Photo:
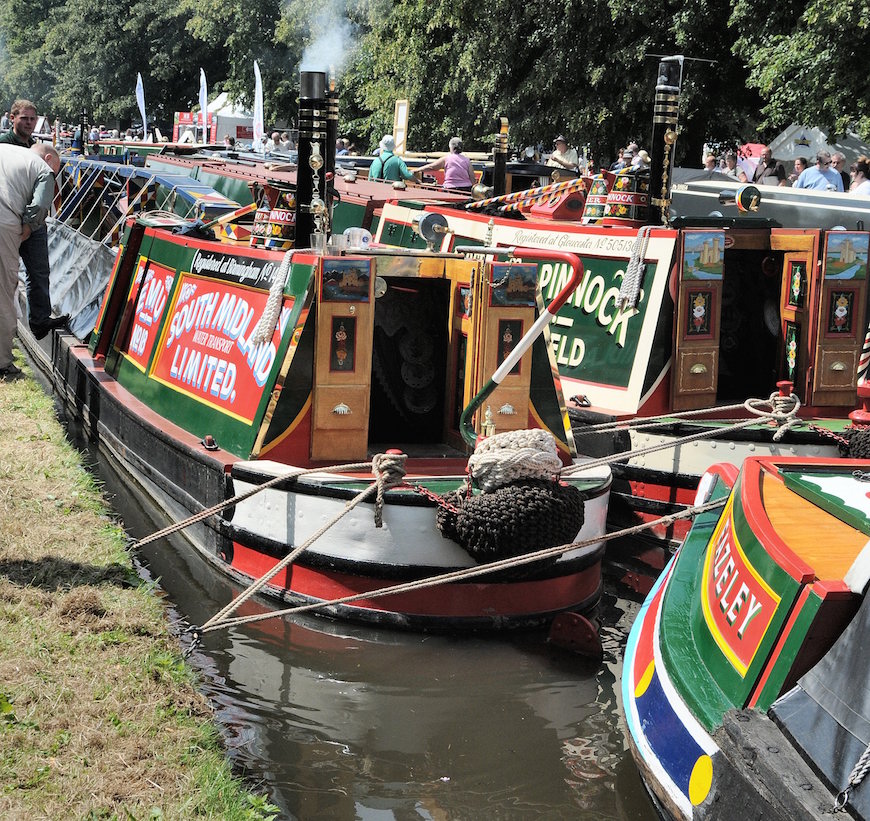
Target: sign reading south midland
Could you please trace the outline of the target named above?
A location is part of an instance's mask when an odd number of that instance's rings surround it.
[[[253,421],[291,313],[293,298],[284,297],[276,326],[267,342],[254,342],[252,336],[270,295],[263,288],[269,285],[277,267],[273,262],[243,257],[197,252],[191,268],[209,275],[201,276],[193,272],[180,272],[174,300],[169,309],[152,372],[152,377],[178,391],[248,423]]]
[[[732,496],[718,523],[706,553],[703,571],[702,608],[706,624],[718,647],[741,677],[745,676],[764,637],[781,599],[765,581],[749,561],[738,539],[734,526]]]

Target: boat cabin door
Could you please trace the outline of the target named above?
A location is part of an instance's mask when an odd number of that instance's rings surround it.
[[[674,356],[672,386],[672,406],[675,411],[711,407],[715,404],[718,383],[720,323],[724,269],[725,232],[721,230],[682,231],[677,261],[679,266]]]
[[[534,323],[538,272],[536,264],[514,263],[492,263],[484,266],[481,275],[476,278],[473,289],[472,329],[471,334],[472,344],[468,346],[467,357],[465,399],[466,405],[480,391]],[[475,421],[475,428],[479,434],[488,408],[491,422],[495,424],[495,433],[529,427],[532,353],[531,347],[487,399]]]
[[[364,461],[367,457],[370,404],[370,382],[374,317],[373,283],[375,279],[374,260],[348,257],[318,259],[315,350],[313,379],[311,457],[316,460],[357,459]]]
[[[829,231],[824,235],[817,328],[817,336],[812,365],[812,405],[817,406],[855,406],[859,360],[867,325],[866,308],[867,304],[868,252],[870,233],[863,231]]]
[[[812,358],[817,330],[812,318],[817,312],[819,271],[817,262],[819,249],[820,231],[815,230],[799,231],[784,229],[771,229],[771,250],[783,252],[779,310],[780,316],[780,351],[777,370],[779,379],[788,380],[794,383],[796,393],[805,404],[811,404],[808,378],[812,371]]]

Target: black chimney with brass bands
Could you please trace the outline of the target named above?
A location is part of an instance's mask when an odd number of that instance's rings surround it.
[[[306,247],[312,234],[328,234],[328,211],[326,205],[326,176],[328,151],[327,78],[324,72],[302,71],[300,77],[298,160],[296,203],[296,247]]]
[[[669,218],[670,196],[674,158],[674,147],[677,137],[677,126],[683,64],[684,59],[682,55],[663,58],[659,64],[656,82],[652,137],[650,148],[650,181],[649,202],[647,222],[651,224],[667,224]]]
[[[329,172],[335,173],[336,143],[338,136],[338,112],[339,106],[334,69],[331,67],[328,75],[327,104],[327,123],[326,154],[327,160],[326,167]]]

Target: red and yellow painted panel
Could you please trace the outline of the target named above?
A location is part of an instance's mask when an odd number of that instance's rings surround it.
[[[741,677],[745,676],[762,643],[781,599],[755,568],[744,551],[734,526],[732,494],[719,521],[704,560],[701,600],[704,619],[710,634],[722,653]]]

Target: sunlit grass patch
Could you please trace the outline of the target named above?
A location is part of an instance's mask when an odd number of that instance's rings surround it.
[[[151,584],[142,581],[133,570],[123,530],[112,520],[97,482],[87,473],[55,418],[51,399],[30,379],[0,384],[0,627],[0,819],[92,819],[261,819],[274,817],[277,811],[264,796],[253,795],[232,775],[205,699],[196,691],[196,679],[167,630],[164,609]]]

